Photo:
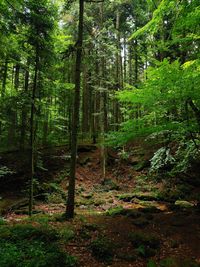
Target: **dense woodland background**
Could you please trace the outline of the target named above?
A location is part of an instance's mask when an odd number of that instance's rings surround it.
[[[170,131],[172,140],[185,139],[193,141],[198,145],[197,135],[199,130],[199,28],[199,1],[137,1],[106,1],[102,3],[85,3],[83,58],[81,81],[81,87],[80,138],[97,141],[100,136],[103,121],[103,130],[109,134],[109,143],[123,144],[137,136],[141,136],[166,130]],[[0,48],[1,58],[1,119],[0,132],[1,136],[0,145],[2,151],[16,149],[24,149],[29,147],[30,133],[31,102],[33,90],[35,92],[35,100],[34,107],[35,118],[34,133],[37,146],[43,146],[69,143],[74,83],[74,71],[77,34],[78,12],[78,2],[74,1],[69,4],[59,1],[44,1],[37,3],[33,1],[1,1],[1,44]]]
[[[122,177],[129,179],[119,182],[130,187],[122,192],[129,194],[120,198],[128,202],[135,197],[141,198],[141,195],[129,195],[138,183],[135,172],[133,183],[129,182],[131,176],[129,169],[133,168],[140,175],[139,182],[143,185],[142,198],[147,186],[154,188],[153,183],[158,185],[158,194],[153,191],[153,199],[170,202],[183,201],[183,205],[199,208],[200,179],[199,174],[200,152],[200,0],[106,0],[102,1],[22,0],[0,0],[0,187],[0,192],[3,198],[10,192],[16,195],[28,197],[29,207],[29,215],[32,215],[36,197],[44,193],[61,192],[63,204],[68,192],[67,213],[69,218],[74,216],[74,206],[81,200],[73,198],[82,191],[75,191],[75,176],[83,176],[82,184],[91,189],[84,177],[91,177],[91,184],[95,181],[95,172],[98,173],[98,182],[110,186],[110,190],[118,190],[116,185],[112,180],[117,169]],[[54,168],[58,159],[62,176],[65,182],[64,191],[57,188],[62,180],[50,189],[44,186],[48,179],[54,182],[55,175]],[[199,265],[176,265],[164,263],[161,267],[182,266],[186,267]],[[92,174],[93,161],[98,159],[98,167]],[[88,191],[84,198],[88,199],[92,196]],[[84,159],[80,152],[89,152]],[[71,157],[71,162],[66,169],[65,165]],[[148,267],[157,266],[153,261]],[[85,265],[79,266],[102,266],[100,265]],[[67,266],[74,266],[73,261]],[[6,207],[3,212],[10,210]]]

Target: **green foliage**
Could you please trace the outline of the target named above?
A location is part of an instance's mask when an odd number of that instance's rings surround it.
[[[7,175],[12,174],[14,174],[14,172],[9,169],[9,168],[5,166],[1,166],[0,169],[0,178],[2,178]]]
[[[172,156],[170,152],[170,148],[165,147],[161,147],[160,149],[155,152],[153,158],[151,160],[151,164],[150,173],[152,172],[156,172],[165,169],[170,169],[171,165],[172,167],[175,161],[174,157]]]
[[[138,254],[139,255],[143,257],[147,257],[147,258],[155,255],[157,251],[160,247],[160,241],[159,237],[153,234],[145,234],[138,232],[132,232],[131,234],[130,232],[129,238],[131,242],[136,249],[135,249]]]
[[[147,264],[147,267],[157,267],[157,265],[153,260],[149,260]]]
[[[3,219],[0,215],[0,225],[4,225],[8,222],[5,221],[5,219]]]
[[[114,249],[113,245],[110,241],[105,238],[100,237],[96,239],[90,244],[90,248],[91,250],[93,255],[100,261],[108,263],[111,263],[113,258],[113,249]]]
[[[59,232],[59,237],[66,243],[73,239],[75,236],[75,234],[73,230],[69,228],[62,228]]]
[[[179,147],[175,155],[176,163],[172,171],[174,173],[184,173],[188,171],[196,162],[197,165],[199,161],[200,163],[200,149],[199,151],[200,144],[199,140],[187,140],[189,141],[184,141],[180,142]]]
[[[124,208],[121,206],[116,206],[118,207],[111,208],[107,210],[106,214],[110,216],[122,215],[124,212]]]
[[[31,225],[25,224],[24,225],[6,226],[2,226],[0,230],[0,266],[4,267],[8,267],[14,266],[19,267],[36,266],[40,267],[51,266],[61,266],[71,267],[76,265],[76,259],[63,251],[56,242],[58,239],[58,235],[56,231],[50,228],[39,227],[35,227]]]

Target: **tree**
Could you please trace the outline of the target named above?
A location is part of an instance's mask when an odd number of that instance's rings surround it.
[[[84,0],[79,0],[79,18],[78,37],[76,45],[76,58],[75,79],[75,85],[74,102],[74,106],[72,122],[71,148],[71,154],[70,173],[67,202],[66,213],[67,218],[73,218],[74,216],[74,210],[75,188],[76,163],[77,151],[77,138],[79,122],[80,97],[81,75],[81,64],[82,56],[83,34],[83,26],[84,4]]]

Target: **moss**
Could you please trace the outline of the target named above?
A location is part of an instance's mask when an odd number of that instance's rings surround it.
[[[175,203],[175,205],[180,207],[181,208],[189,208],[194,207],[194,204],[190,202],[182,200],[177,200]]]
[[[30,224],[18,224],[20,225],[8,226],[2,226],[0,229],[0,266],[3,267],[13,266],[18,267],[36,266],[41,267],[47,266],[52,267],[58,266],[69,267],[75,266],[77,262],[77,259],[67,253],[63,251],[58,242],[59,238],[58,232],[54,229],[50,227],[43,227],[45,226],[36,227]]]
[[[121,206],[116,206],[118,207],[111,208],[107,210],[106,214],[110,216],[123,215],[124,215],[125,211],[123,207]]]

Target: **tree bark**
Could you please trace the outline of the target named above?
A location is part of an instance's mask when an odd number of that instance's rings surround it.
[[[38,74],[39,66],[39,57],[38,48],[37,46],[36,51],[35,68],[34,75],[33,88],[32,93],[31,104],[31,108],[30,127],[30,176],[29,195],[29,216],[32,216],[33,204],[33,184],[35,168],[35,159],[34,155],[35,151],[35,102],[37,87]]]
[[[67,202],[66,213],[66,217],[68,218],[72,218],[74,217],[74,213],[75,191],[75,177],[76,167],[77,145],[78,130],[79,122],[79,117],[80,101],[80,97],[81,75],[81,66],[82,56],[83,34],[83,26],[84,4],[84,0],[79,0],[79,17],[78,38],[77,45],[76,58],[75,79],[75,89],[74,104],[74,108],[72,124],[72,129],[71,148],[71,152],[70,173]]]
[[[20,139],[20,150],[22,150],[22,152],[25,148],[26,128],[27,130],[27,108],[25,103],[22,108],[21,120],[21,124]],[[27,69],[25,71],[24,89],[24,91],[27,98],[27,95],[26,95],[28,91],[29,85],[29,62],[28,60]]]
[[[4,71],[3,76],[2,89],[1,96],[4,97],[5,96],[6,86],[7,79],[8,65],[8,59],[5,60]]]

